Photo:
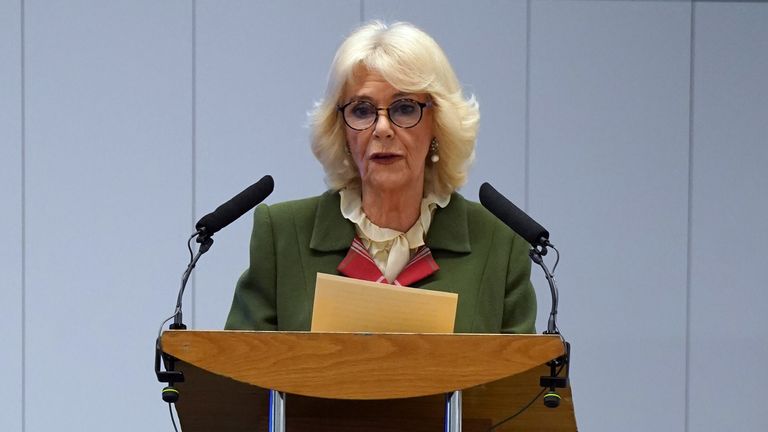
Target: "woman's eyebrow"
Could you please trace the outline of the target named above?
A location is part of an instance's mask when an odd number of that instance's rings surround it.
[[[373,98],[369,96],[363,95],[354,95],[349,98],[350,101],[363,101],[374,102]]]
[[[375,104],[374,100],[371,96],[365,95],[354,95],[349,98],[349,101],[367,101]],[[414,98],[414,93],[398,92],[392,95],[392,101],[394,101],[403,98]]]

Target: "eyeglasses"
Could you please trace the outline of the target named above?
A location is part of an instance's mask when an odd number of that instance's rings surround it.
[[[424,108],[432,107],[433,105],[431,101],[424,103],[409,99],[400,99],[395,101],[386,108],[382,108],[376,107],[373,103],[366,101],[354,100],[346,104],[337,106],[338,111],[340,111],[347,126],[355,130],[360,131],[368,129],[376,123],[379,116],[378,112],[382,110],[386,110],[389,121],[400,128],[411,128],[417,125],[420,121],[422,117]]]

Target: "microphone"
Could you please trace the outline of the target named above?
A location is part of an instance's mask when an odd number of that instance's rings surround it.
[[[536,222],[502,195],[487,182],[482,184],[479,193],[481,204],[495,216],[526,240],[532,247],[528,253],[533,262],[540,266],[543,270],[550,287],[552,303],[546,334],[559,334],[556,323],[558,300],[558,292],[556,283],[552,274],[547,267],[543,260],[543,256],[547,254],[547,247],[555,247],[549,241],[549,232]]]
[[[170,329],[182,329],[186,328],[182,321],[182,301],[184,290],[191,273],[200,257],[209,250],[213,243],[213,234],[230,224],[265,199],[274,190],[274,181],[270,175],[266,175],[258,181],[241,192],[200,219],[195,226],[197,231],[189,240],[197,236],[197,242],[201,244],[197,253],[193,256],[182,277],[181,286],[178,294],[173,324]]]
[[[481,204],[499,219],[533,246],[543,248],[549,245],[549,232],[506,198],[488,183],[486,182],[481,185],[479,193],[479,197]]]
[[[547,323],[547,330],[543,333],[560,335],[560,331],[557,327],[557,310],[558,298],[557,285],[554,277],[547,267],[542,257],[547,254],[547,246],[557,250],[553,244],[549,242],[549,232],[502,195],[488,183],[483,183],[480,187],[480,202],[485,208],[533,246],[527,255],[542,269],[549,285],[549,291],[552,297],[552,306]],[[558,408],[561,398],[555,389],[568,387],[568,379],[571,354],[571,345],[563,339],[561,334],[565,353],[561,356],[547,363],[550,369],[550,375],[540,377],[539,382],[542,387],[549,390],[544,396],[544,405],[549,408]],[[563,367],[565,367],[565,377],[558,376]],[[556,259],[560,260],[560,255],[558,251]],[[560,370],[556,369],[560,365]]]
[[[506,198],[487,182],[482,184],[479,193],[480,203],[496,217],[527,241],[532,247],[529,251],[529,256],[531,260],[542,268],[549,285],[552,301],[550,313],[545,334],[554,334],[561,335],[556,323],[559,295],[554,277],[544,262],[543,257],[547,252],[547,247],[552,247],[557,253],[557,258],[559,262],[559,252],[549,241],[549,232]],[[568,382],[570,358],[570,344],[563,339],[565,354],[547,363],[550,368],[550,376],[540,376],[540,385],[549,390],[544,397],[544,405],[549,408],[556,408],[560,403],[561,397],[556,393],[556,388],[564,388],[568,386]],[[558,366],[567,368],[564,378],[559,376]]]
[[[195,225],[196,231],[189,239],[188,243],[191,259],[182,276],[174,314],[161,324],[155,346],[155,371],[158,381],[170,384],[162,390],[162,399],[169,403],[175,403],[179,398],[179,390],[174,387],[174,383],[183,382],[184,378],[183,372],[174,370],[176,360],[162,351],[162,329],[165,323],[173,319],[170,329],[181,330],[188,328],[183,322],[182,301],[186,285],[191,274],[201,256],[209,250],[213,243],[212,235],[230,224],[257,205],[273,192],[274,186],[273,178],[269,175],[265,175],[261,179],[218,207],[212,212],[201,218]],[[197,253],[193,256],[190,243],[195,236],[200,246]],[[165,371],[161,371],[161,363],[164,359],[165,363]]]
[[[236,220],[261,202],[272,193],[274,186],[273,178],[269,175],[265,175],[261,179],[218,207],[212,212],[204,216],[196,223],[195,227],[200,234],[204,236],[209,237]]]

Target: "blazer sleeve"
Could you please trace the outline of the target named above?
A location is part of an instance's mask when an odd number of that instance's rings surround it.
[[[276,291],[276,265],[275,244],[273,226],[269,207],[261,203],[254,212],[254,219],[250,245],[250,257],[249,266],[239,279],[237,283],[231,308],[226,322],[225,329],[238,330],[277,330]]]
[[[501,333],[531,334],[536,333],[535,327],[537,308],[536,293],[530,280],[531,262],[527,252],[529,248],[526,242],[516,235],[512,243],[507,271],[507,275]]]

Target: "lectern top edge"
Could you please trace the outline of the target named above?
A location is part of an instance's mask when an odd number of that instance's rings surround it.
[[[308,396],[339,399],[383,399],[415,397],[474,387],[527,371],[563,354],[562,340],[557,335],[524,335],[356,333],[267,332],[246,331],[167,331],[162,336],[163,350],[169,355],[214,374],[255,386]]]

